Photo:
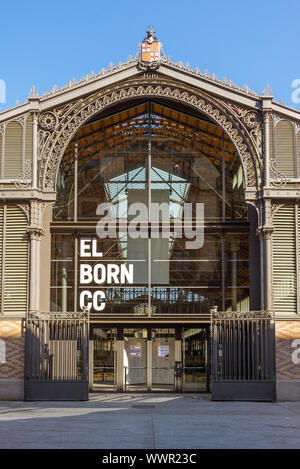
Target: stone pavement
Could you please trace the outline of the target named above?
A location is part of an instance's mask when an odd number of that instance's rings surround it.
[[[211,448],[300,448],[300,402],[280,403],[211,402],[208,395],[177,394],[91,394],[89,402],[0,402],[0,448],[61,448],[72,449],[76,448],[135,449],[140,448],[149,449],[180,448],[184,449]]]

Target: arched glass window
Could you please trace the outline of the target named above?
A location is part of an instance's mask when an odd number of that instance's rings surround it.
[[[101,289],[105,291],[106,303],[105,312],[133,314],[192,314],[207,313],[212,305],[218,305],[220,309],[235,310],[249,309],[249,272],[248,249],[249,226],[244,198],[243,168],[233,143],[220,127],[203,116],[193,113],[188,109],[164,102],[147,101],[112,109],[104,115],[100,115],[81,128],[68,146],[60,165],[57,182],[57,201],[53,211],[52,232],[52,311],[79,309],[80,294],[85,287],[80,284],[79,271],[81,262],[79,248],[81,237],[97,237],[97,250],[104,254],[100,262],[119,265],[134,264],[133,284],[128,285],[103,282]],[[117,223],[116,238],[98,238],[96,234],[96,226],[100,217],[96,208],[105,203],[109,204]],[[128,225],[133,218],[128,209],[135,203],[143,203],[147,210],[150,202],[151,209],[142,221],[148,236],[134,240],[127,232]],[[196,204],[203,204],[204,210],[204,245],[198,248],[187,249],[187,242],[191,241],[188,226],[194,231],[200,227]],[[154,215],[153,204],[165,204],[169,225],[161,213]],[[187,229],[178,234],[176,221],[185,217]],[[154,237],[148,224],[156,220],[157,233]],[[89,286],[90,290],[100,288],[96,283]]]

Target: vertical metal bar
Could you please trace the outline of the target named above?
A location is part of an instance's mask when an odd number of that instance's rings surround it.
[[[254,340],[255,335],[255,331],[254,327],[255,323],[253,319],[251,322],[251,341],[252,359],[252,370],[250,379],[255,379],[255,338]]]
[[[265,379],[271,379],[271,377],[269,373],[269,358],[270,360],[269,353],[269,329],[270,323],[269,319],[266,319],[265,322],[264,348],[265,360]]]
[[[151,233],[150,229],[151,223],[151,168],[152,164],[151,157],[152,148],[151,147],[152,143],[151,140],[152,128],[151,107],[151,103],[148,103],[148,316],[151,316],[151,237],[150,233]]]
[[[78,202],[77,198],[78,194],[78,134],[77,132],[76,137],[74,153],[74,222],[77,222],[78,216],[77,210],[78,206]]]
[[[242,338],[243,356],[243,362],[242,369],[243,367],[242,374],[242,379],[245,380],[246,378],[246,355],[247,333],[246,335],[247,327],[247,322],[245,319],[242,323]]]
[[[238,363],[237,378],[240,380],[242,377],[242,367],[241,365],[242,361],[242,357],[241,338],[241,326],[242,320],[237,320],[237,329],[238,327],[237,336],[237,345]]]
[[[41,349],[40,332],[40,330],[42,323],[43,322],[39,321],[39,325],[38,325],[36,337],[37,337],[36,345],[37,349],[37,369],[36,371],[38,381],[40,378],[40,365],[41,353],[40,355]]]
[[[227,379],[228,369],[228,364],[227,360],[228,352],[228,331],[227,322],[225,321],[223,321],[223,332],[224,340],[223,345],[224,363],[224,377],[225,381]]]
[[[212,371],[211,369],[212,382],[216,380],[217,376],[217,334],[216,321],[213,319],[211,323],[211,365]]]
[[[230,321],[226,320],[224,322],[224,327],[226,327],[226,339],[225,337],[226,342],[226,346],[225,350],[226,356],[226,374],[225,378],[228,379],[230,379],[230,373],[231,359],[230,340]]]
[[[0,176],[2,180],[4,177],[4,163],[5,157],[4,159],[5,149],[5,145],[6,123],[4,123],[2,138],[2,148],[0,149],[1,157],[1,174]],[[1,187],[2,189],[2,186]]]
[[[300,275],[299,268],[299,219],[298,208],[299,206],[297,201],[295,204],[295,250],[296,270],[296,299],[297,309],[298,315],[300,312],[300,286],[299,273]]]
[[[22,126],[22,160],[21,165],[23,172],[25,168],[25,156],[26,134],[27,118],[29,117],[26,117],[24,123],[25,124],[21,124]]]
[[[237,320],[235,319],[232,320],[233,338],[233,350],[234,354],[233,367],[233,379],[235,380],[237,377],[237,361],[238,361],[236,344],[237,342]]]
[[[225,198],[226,194],[225,189],[225,157],[224,138],[224,130],[222,130],[222,221],[225,222],[226,218],[226,211]],[[223,311],[225,310],[223,307]]]
[[[5,274],[6,254],[6,236],[7,208],[7,204],[5,203],[3,207],[3,223],[2,244],[2,277],[1,286],[2,290],[1,299],[1,314],[4,315],[5,313],[4,309],[5,305],[4,298],[5,300]]]
[[[41,326],[41,330],[42,334],[41,335],[41,379],[44,380],[45,372],[45,335],[44,331],[45,327],[45,323],[46,322],[42,321]]]
[[[71,346],[71,355],[72,353],[71,362],[71,377],[74,381],[76,377],[75,368],[75,360],[77,344],[75,349],[74,343],[75,345],[76,343],[74,336],[74,322],[72,321],[70,326],[70,330]]]
[[[264,348],[265,330],[265,320],[263,319],[261,319],[260,324],[261,322],[260,331],[260,336],[261,358],[260,362],[261,370],[261,379],[265,380],[265,357]]]
[[[77,312],[77,308],[78,282],[78,232],[75,232],[74,245],[74,298],[73,296],[74,303],[73,308],[74,312]]]
[[[206,329],[206,350],[207,358],[206,377],[206,392],[211,392],[211,387],[210,382],[211,376],[211,344],[210,346],[211,338],[209,333],[209,329]]]
[[[224,236],[224,232],[222,231],[221,245],[222,259],[221,266],[222,264],[222,309],[224,312],[226,308],[225,305],[225,255]]]
[[[299,176],[298,160],[297,155],[297,128],[295,123],[293,123],[293,148],[294,164],[295,178],[298,178]]]
[[[250,326],[249,324],[249,320],[247,320],[246,338],[247,350],[247,376],[246,374],[247,379],[250,379],[250,344],[250,335],[249,330]]]
[[[114,328],[112,329],[113,339],[113,347],[114,353],[113,351],[114,361],[114,371],[113,369],[114,377],[114,393],[116,390],[116,381],[117,363],[117,351],[116,346],[117,348],[116,335],[116,328]]]
[[[259,319],[256,319],[255,322],[255,340],[256,358],[256,379],[259,379]]]
[[[63,321],[62,326],[62,334],[61,343],[62,355],[61,360],[63,364],[63,380],[67,379],[66,378],[67,370],[67,357],[68,359],[66,352],[67,352],[66,348],[67,344],[66,337],[66,329],[67,321]]]

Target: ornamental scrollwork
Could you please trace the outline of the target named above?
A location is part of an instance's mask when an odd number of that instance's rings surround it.
[[[276,165],[276,161],[273,157],[270,160],[270,182],[271,186],[278,187],[285,187],[286,183],[287,183],[287,179],[286,175],[277,169]]]
[[[51,112],[47,112],[42,114],[39,116],[39,124],[42,129],[48,131],[50,131],[54,129],[57,123],[57,119],[55,114]]]
[[[52,320],[56,320],[63,321],[67,320],[86,321],[89,319],[89,312],[84,310],[81,312],[72,313],[62,312],[49,312],[51,313],[45,312],[28,312],[26,318],[28,320],[48,320],[46,321]]]
[[[18,175],[15,182],[15,186],[18,188],[23,189],[30,187],[31,183],[32,173],[32,168],[31,159],[26,159],[25,162],[24,168]]]
[[[242,107],[231,103],[227,103],[227,106],[231,108],[237,115],[240,119],[241,118],[247,128],[253,133],[257,133],[258,130],[261,129],[263,119],[261,113],[258,111]]]
[[[89,96],[85,100],[80,99],[71,105],[59,119],[56,127],[50,131],[52,135],[49,135],[41,152],[42,164],[41,170],[42,188],[50,190],[54,190],[57,169],[66,147],[79,128],[94,115],[108,106],[134,97],[144,97],[156,96],[167,97],[190,105],[205,114],[222,127],[234,144],[242,162],[247,187],[257,187],[258,175],[261,171],[259,159],[249,133],[241,125],[239,119],[232,115],[227,108],[223,108],[222,103],[200,91],[188,88],[183,85],[175,86],[171,83],[165,82],[154,85],[145,84],[140,82],[135,82],[131,85],[118,84],[114,89],[101,91]],[[253,119],[248,117],[249,126],[253,127]],[[54,120],[49,121],[53,127]],[[57,115],[57,111],[53,110],[53,114]]]
[[[26,204],[17,204],[18,207],[23,211],[26,216],[27,220],[27,222],[29,222],[30,212],[30,207],[28,203],[24,203]]]
[[[274,316],[272,312],[273,311],[269,311],[265,310],[266,311],[251,311],[245,312],[231,311],[227,312],[219,311],[212,311],[211,315],[211,319],[213,323],[214,322],[225,320],[253,320],[268,319],[272,320]]]
[[[273,220],[275,215],[279,209],[283,206],[285,205],[283,204],[278,202],[277,204],[276,202],[274,203],[273,201],[272,206],[272,222]]]
[[[250,135],[253,139],[252,143],[256,148],[258,154],[262,157],[262,133],[263,119],[261,114],[259,111],[242,107],[238,105],[230,103],[226,103],[226,106],[231,109],[242,122],[244,124]]]

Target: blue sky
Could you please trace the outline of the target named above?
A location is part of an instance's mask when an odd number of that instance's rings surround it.
[[[15,105],[16,100],[25,101],[33,83],[40,94],[50,90],[53,85],[62,86],[73,78],[80,79],[92,70],[96,72],[113,62],[126,61],[128,54],[135,55],[139,43],[149,25],[153,25],[166,53],[175,61],[189,62],[192,67],[199,67],[202,72],[206,69],[220,78],[226,77],[241,86],[245,84],[260,93],[269,82],[276,100],[284,99],[287,105],[299,108],[300,104],[292,104],[292,80],[300,78],[299,44],[300,16],[300,0],[254,0],[250,1],[224,0],[169,0],[85,1],[53,0],[49,2],[13,0],[0,3],[0,42],[1,46],[0,77],[6,84],[6,104],[0,104],[2,110]]]

